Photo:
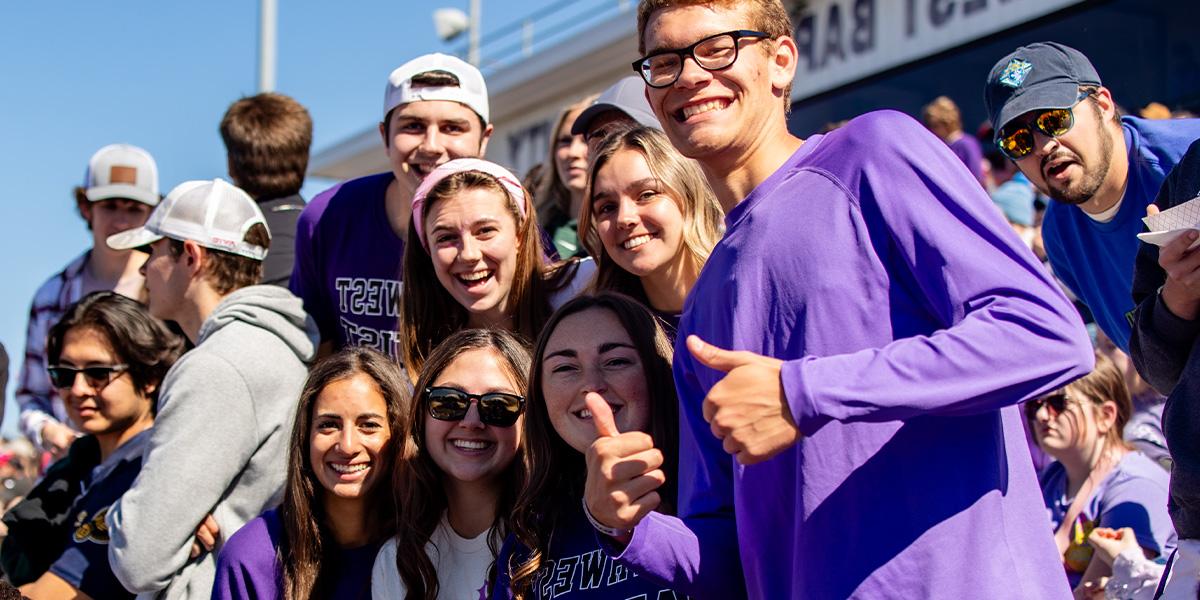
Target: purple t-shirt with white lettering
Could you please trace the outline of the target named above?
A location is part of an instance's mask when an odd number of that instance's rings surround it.
[[[305,208],[297,224],[295,265],[289,287],[304,303],[305,310],[313,317],[319,327],[322,341],[333,340],[336,350],[348,346],[367,346],[396,358],[398,351],[398,316],[401,287],[404,243],[393,230],[387,217],[385,205],[386,189],[395,177],[388,172],[346,181],[319,194]]]
[[[682,600],[687,597],[649,579],[639,577],[637,573],[609,556],[595,531],[580,509],[568,514],[553,533],[549,550],[533,580],[528,598],[532,600],[598,600],[633,598],[655,600]],[[510,555],[517,554],[517,564],[528,557],[528,550],[509,535],[496,561],[498,578],[491,595],[491,600],[511,600],[513,596],[506,568]]]

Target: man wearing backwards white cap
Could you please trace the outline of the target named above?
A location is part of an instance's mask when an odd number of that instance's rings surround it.
[[[258,284],[271,238],[257,204],[243,191],[220,179],[187,182],[175,188],[142,226],[108,238],[113,249],[149,248],[150,255],[143,267],[151,314],[177,323],[195,347],[174,364],[162,383],[156,420],[143,456],[143,468],[133,485],[108,512],[109,558],[114,573],[128,590],[168,598],[210,598],[215,572],[215,553],[224,541],[248,521],[280,501],[285,480],[287,443],[298,397],[316,346],[316,327],[304,312],[300,300],[282,287]],[[210,514],[220,535],[213,552],[190,557],[195,530]]]
[[[317,195],[302,212],[296,235],[296,258],[290,288],[300,297],[320,328],[322,353],[350,345],[373,347],[393,357],[397,355],[397,331],[402,258],[409,225],[412,195],[422,180],[437,166],[455,158],[483,157],[492,128],[490,124],[485,80],[476,68],[454,57],[428,53],[395,69],[388,78],[379,130],[392,171],[347,181]]]
[[[92,246],[44,283],[35,294],[29,317],[24,363],[18,379],[15,396],[20,410],[20,429],[34,444],[58,457],[62,455],[77,435],[66,423],[65,410],[47,375],[44,348],[47,331],[69,307],[85,295],[94,291],[111,290],[136,299],[142,293],[142,278],[138,271],[145,257],[136,252],[111,250],[103,242],[109,235],[142,225],[159,200],[157,166],[149,153],[139,147],[123,144],[113,144],[101,148],[90,158],[82,187],[75,187],[75,202],[91,233]]]

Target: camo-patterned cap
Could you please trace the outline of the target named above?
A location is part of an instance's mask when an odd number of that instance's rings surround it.
[[[1071,107],[1077,102],[1080,86],[1102,86],[1099,75],[1086,56],[1074,48],[1055,42],[1039,42],[1020,47],[996,63],[989,73],[985,87],[985,102],[991,123],[997,133],[1013,119],[1029,111]]]

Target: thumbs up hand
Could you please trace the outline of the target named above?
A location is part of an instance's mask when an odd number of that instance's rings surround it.
[[[655,448],[651,436],[642,432],[620,433],[615,423],[611,408],[601,395],[594,392],[586,392],[585,401],[597,431],[598,436],[586,453],[588,475],[585,486],[584,497],[587,508],[593,519],[605,526],[616,529],[631,530],[650,512],[659,506],[661,499],[656,490],[665,482],[665,474],[661,469],[664,459],[662,452]],[[619,542],[626,545],[633,536],[629,533],[614,537]]]
[[[769,459],[797,442],[801,436],[785,398],[781,380],[782,361],[746,351],[729,351],[707,343],[694,334],[687,339],[687,349],[702,364],[727,374],[711,388],[703,403],[703,416],[710,425],[713,435],[722,440],[724,449],[743,464],[752,464]]]

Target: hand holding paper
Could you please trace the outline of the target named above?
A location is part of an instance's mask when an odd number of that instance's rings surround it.
[[[1159,211],[1157,207],[1153,205],[1147,206],[1147,217],[1142,219],[1149,231],[1137,235],[1141,241],[1163,247],[1187,231],[1200,230],[1200,196],[1164,211]],[[1194,248],[1197,244],[1192,244],[1188,249]]]

